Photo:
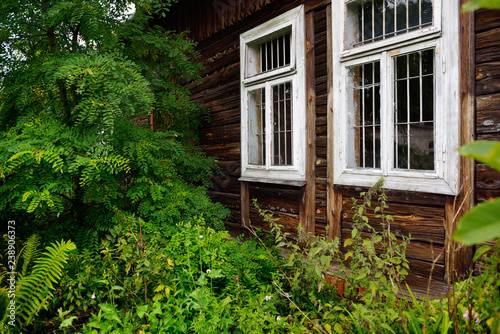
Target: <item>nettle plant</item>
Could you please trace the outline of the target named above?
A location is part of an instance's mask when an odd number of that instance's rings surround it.
[[[397,296],[410,266],[405,254],[410,237],[404,237],[399,241],[391,230],[392,216],[384,212],[388,209],[387,197],[383,189],[383,178],[369,190],[360,194],[361,200],[353,199],[354,205],[353,227],[351,237],[344,241],[345,252],[341,252],[339,239],[329,240],[327,236],[307,234],[299,225],[298,241],[288,233],[282,231],[282,227],[268,211],[260,208],[254,199],[254,204],[270,227],[271,238],[287,257],[282,267],[282,277],[274,282],[277,290],[288,299],[296,317],[304,317],[308,322],[308,327],[324,333],[341,332],[352,330],[357,332],[376,331],[402,331],[405,316]],[[380,227],[375,228],[370,224],[369,216],[379,221]]]
[[[362,203],[353,198],[354,205],[353,228],[351,232],[351,238],[344,240],[344,246],[347,251],[339,271],[346,281],[346,295],[352,298],[362,300],[362,304],[352,303],[354,310],[353,315],[356,319],[357,324],[364,328],[383,328],[387,330],[392,326],[398,326],[398,321],[402,319],[403,315],[399,309],[397,295],[401,290],[402,283],[408,273],[409,263],[406,257],[406,247],[411,237],[403,236],[400,242],[391,230],[391,223],[395,221],[392,216],[384,212],[388,207],[386,194],[382,188],[384,180],[380,179],[375,185],[366,192],[361,193]],[[370,224],[368,216],[369,210],[372,217],[380,221],[380,228],[375,228]]]

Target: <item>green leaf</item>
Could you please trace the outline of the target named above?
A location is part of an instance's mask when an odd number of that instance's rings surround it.
[[[107,303],[100,303],[99,306],[103,312],[110,313],[116,312],[116,308],[111,304]]]
[[[336,333],[344,333],[343,327],[338,323],[337,322],[334,326],[334,331],[335,329]]]
[[[486,141],[475,141],[464,146],[459,149],[460,154],[474,159],[480,162],[487,164],[492,167],[499,171],[500,171],[500,142]]]
[[[148,307],[147,303],[146,305],[138,306],[136,311],[139,318],[142,318],[147,311]]]
[[[332,330],[331,325],[327,324],[326,324],[323,326],[326,331],[330,334],[332,334]]]
[[[491,249],[491,247],[487,245],[483,245],[478,249],[476,251],[473,258],[473,262],[475,262],[483,255]]]
[[[465,12],[474,11],[482,8],[499,9],[500,9],[500,1],[498,0],[471,0],[463,5],[462,7],[462,11]]]
[[[485,242],[500,237],[500,198],[492,201],[482,203],[478,205],[465,215],[462,218],[459,222],[456,230],[453,236],[453,239],[466,245],[472,245]]]
[[[78,319],[78,317],[74,316],[72,316],[68,318],[61,322],[60,327],[58,328],[63,328],[67,327],[72,326],[72,322],[76,319]]]

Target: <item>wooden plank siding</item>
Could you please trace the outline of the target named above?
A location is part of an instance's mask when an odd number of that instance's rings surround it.
[[[500,26],[500,10],[478,10],[475,15],[475,31],[476,35],[475,42],[475,79],[476,124],[476,131],[477,139],[491,140],[500,141]],[[479,203],[500,196],[500,173],[489,167],[482,164],[477,164],[475,168],[476,176],[475,198]]]
[[[353,202],[365,188],[333,185],[333,109],[335,104],[332,93],[332,34],[341,33],[338,27],[333,27],[330,0],[257,0],[253,2],[241,0],[187,0],[172,7],[172,15],[160,22],[163,26],[173,29],[189,27],[193,38],[198,41],[199,63],[203,65],[202,81],[187,84],[194,100],[205,105],[210,111],[210,121],[201,129],[199,145],[206,153],[217,158],[222,174],[213,177],[214,188],[208,192],[211,198],[227,206],[232,211],[227,223],[234,227],[248,222],[255,226],[267,227],[250,201],[255,197],[263,209],[269,210],[278,218],[286,231],[296,233],[299,222],[310,232],[344,239],[350,236],[352,228]],[[306,52],[307,132],[307,183],[305,187],[237,181],[241,174],[240,156],[241,152],[240,115],[240,62],[239,35],[301,4],[305,4],[306,14]],[[461,193],[456,197],[437,194],[390,190],[386,191],[389,207],[385,212],[395,217],[391,227],[400,242],[403,236],[412,235],[407,251],[411,272],[407,280],[414,291],[425,293],[430,274],[433,279],[431,286],[435,293],[444,292],[447,280],[452,274],[465,275],[470,267],[472,249],[459,248],[449,239],[459,217],[458,210],[467,211],[473,204],[500,196],[500,174],[487,166],[461,159]],[[460,143],[464,144],[475,139],[500,140],[500,11],[479,10],[475,13],[461,14],[461,98]],[[368,213],[373,228],[380,229],[379,221]]]
[[[476,122],[476,139],[481,140],[487,140],[500,141],[500,42],[500,10],[480,10],[475,13],[475,86]],[[475,166],[475,197],[476,203],[479,203],[500,197],[500,173],[487,165],[477,163]],[[476,269],[480,268],[482,264],[478,263]],[[486,244],[493,245],[492,241]]]

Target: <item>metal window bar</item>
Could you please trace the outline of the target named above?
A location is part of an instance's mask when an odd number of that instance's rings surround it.
[[[263,42],[260,46],[260,50],[261,72],[265,72],[281,67],[289,65],[289,56],[286,54],[290,52],[290,32],[285,33],[268,41]]]
[[[274,140],[273,149],[273,165],[292,165],[292,150],[291,148],[292,142],[288,143],[287,138],[288,133],[292,138],[293,113],[291,109],[287,107],[287,102],[291,102],[291,85],[290,81],[285,83],[279,84],[272,87],[273,103],[273,136]],[[286,121],[288,116],[290,119],[290,124]]]
[[[358,16],[360,23],[361,29],[359,33],[359,41],[352,46],[355,47],[371,43],[378,40],[389,38],[396,35],[407,33],[412,30],[426,27],[432,24],[432,22],[423,22],[422,17],[423,11],[422,4],[422,0],[418,0],[418,24],[414,25],[410,25],[410,11],[409,0],[405,0],[405,27],[399,30],[397,25],[398,17],[397,9],[398,11],[397,0],[394,1],[393,18],[394,16],[394,31],[388,34],[386,32],[386,11],[388,10],[387,1],[389,0],[384,0],[382,12],[382,35],[377,36],[375,33],[375,4],[374,0],[361,0],[359,3]],[[364,6],[367,2],[371,4],[371,38],[365,38],[365,29],[367,29],[365,22],[365,8]]]
[[[366,145],[365,128],[366,124],[365,119],[365,114],[364,110],[361,110],[362,120],[361,125],[362,123],[362,154],[360,154],[362,161],[362,166],[360,167],[366,167],[365,160]],[[364,86],[365,80],[365,65],[363,65],[362,68],[362,76],[361,81]],[[365,108],[366,104],[364,91],[363,89],[361,96],[363,109]]]
[[[411,164],[410,157],[410,134],[411,110],[410,89],[410,82],[409,78],[407,78],[407,86],[406,84],[407,92],[407,97],[406,95],[407,103],[407,126],[406,124],[407,130],[406,136],[407,162],[407,170],[410,166],[410,162]],[[407,61],[406,60],[407,70],[406,68],[407,77],[411,76],[410,75],[410,72],[409,55],[406,55]]]
[[[397,66],[395,66],[395,81],[406,81],[406,121],[401,122],[398,118],[398,112],[395,113],[396,120],[394,126],[395,131],[394,142],[395,156],[394,167],[398,169],[422,169],[420,168],[415,168],[415,162],[411,160],[411,150],[419,145],[418,144],[417,140],[412,141],[412,125],[423,126],[429,125],[433,127],[434,123],[434,117],[430,120],[424,120],[424,113],[425,109],[424,104],[424,90],[423,79],[427,77],[434,77],[434,71],[431,73],[424,74],[423,69],[423,51],[418,51],[418,75],[410,75],[410,54],[396,57],[396,61],[404,57],[406,58],[406,76],[398,79]],[[411,79],[418,79],[419,96],[418,97],[418,120],[414,121],[411,120],[411,109],[412,105],[411,94]],[[406,166],[401,166],[398,147],[404,144],[406,151]],[[399,130],[401,126],[406,126],[406,134],[403,134],[406,139],[406,143],[399,143],[400,135]],[[397,90],[398,85],[395,83],[395,97],[399,96]],[[433,100],[435,92],[433,87]],[[397,105],[396,101],[393,102]]]
[[[380,127],[376,120],[380,112],[377,106],[376,97],[377,92],[376,87],[380,87],[380,77],[376,75],[377,71],[376,68],[381,65],[377,62],[372,63],[359,66],[359,84],[355,84],[354,90],[358,91],[357,98],[359,102],[357,105],[358,123],[353,126],[354,132],[359,131],[359,136],[358,140],[359,146],[358,158],[356,158],[356,166],[362,168],[376,168],[380,165],[377,156],[378,146],[376,141],[377,137],[377,131]],[[368,83],[368,71],[370,71],[371,77]],[[371,64],[371,70],[366,66]],[[365,93],[370,91],[370,95]],[[369,113],[371,107],[371,115]],[[368,142],[371,139],[372,143]],[[369,136],[371,133],[371,138]]]
[[[265,129],[266,119],[266,93],[264,88],[262,89],[261,90],[261,96],[262,96],[260,112],[261,110],[261,120],[260,135],[259,133],[260,139],[262,144],[260,145],[262,161],[264,166],[266,163],[266,149],[265,151],[266,145]]]
[[[374,87],[372,89],[372,160],[373,164],[372,167],[376,167],[376,123],[375,118],[376,106],[375,102],[376,96],[375,98],[376,91]],[[375,76],[375,66],[372,66],[372,82],[374,83],[376,79]]]

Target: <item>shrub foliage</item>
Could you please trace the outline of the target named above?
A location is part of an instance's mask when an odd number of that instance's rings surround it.
[[[0,214],[3,219],[16,219],[25,237],[35,230],[51,238],[72,238],[82,247],[96,249],[99,238],[117,221],[117,212],[140,215],[144,220],[154,220],[156,224],[172,224],[184,218],[204,213],[209,223],[220,225],[227,212],[223,207],[211,205],[201,186],[208,185],[210,176],[216,167],[213,160],[205,156],[191,144],[203,115],[203,108],[190,100],[189,93],[180,83],[186,80],[197,80],[199,67],[190,61],[196,55],[192,42],[181,36],[147,24],[151,15],[159,15],[168,8],[170,1],[119,0],[110,2],[98,0],[63,0],[27,1],[7,0],[0,5],[0,132]],[[154,114],[155,132],[143,123],[151,118]],[[136,8],[133,15],[123,14],[131,8]]]

